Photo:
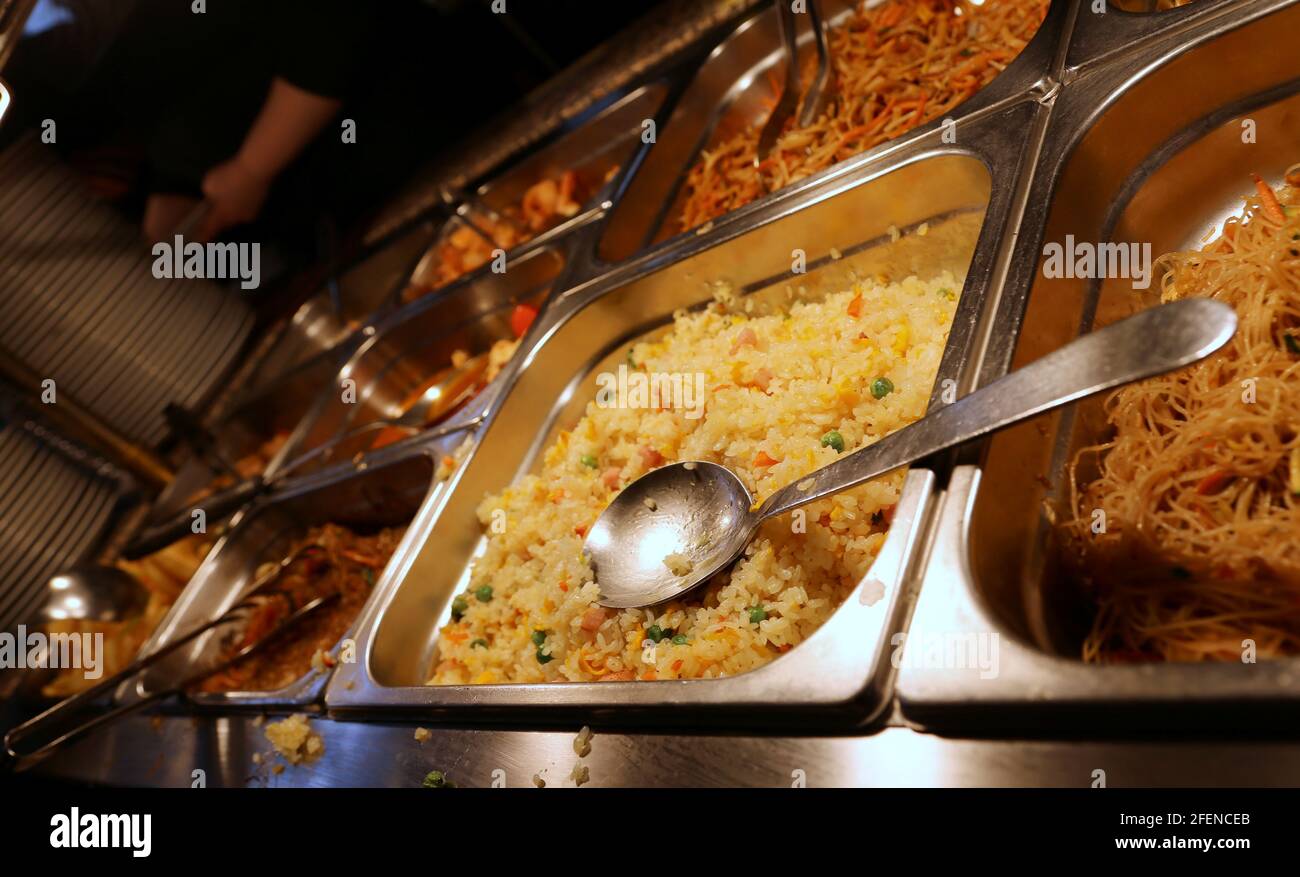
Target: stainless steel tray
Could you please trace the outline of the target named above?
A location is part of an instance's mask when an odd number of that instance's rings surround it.
[[[269,342],[246,383],[245,391],[255,391],[283,376],[305,362],[347,343],[362,328],[378,316],[392,311],[418,259],[438,238],[445,216],[430,213],[397,232],[327,280],[320,289],[303,303],[286,322],[275,330],[276,337]]]
[[[374,454],[356,473],[331,473],[315,480],[307,479],[261,499],[236,514],[228,532],[223,535],[142,650],[152,650],[218,616],[241,600],[261,564],[284,557],[292,541],[312,526],[328,522],[363,528],[401,525],[411,521],[434,488],[434,450],[392,446]],[[226,708],[245,707],[262,708],[307,706],[319,699],[330,672],[313,670],[282,690],[191,694],[186,697],[193,705]],[[166,685],[195,667],[214,662],[222,645],[215,632],[201,638],[118,690],[118,698],[125,701]],[[392,571],[391,561],[374,586],[379,588]]]
[[[576,127],[555,136],[512,165],[496,171],[466,194],[446,193],[445,211],[427,211],[366,249],[366,254],[328,280],[322,289],[306,301],[279,331],[280,335],[260,363],[250,387],[275,378],[314,355],[342,345],[357,332],[403,307],[402,293],[421,272],[423,263],[458,221],[455,216],[479,213],[508,214],[534,183],[567,170],[575,170],[590,195],[579,212],[510,249],[506,259],[512,264],[527,259],[541,247],[555,253],[566,236],[596,218],[615,177],[625,170],[638,147],[642,121],[655,116],[668,88],[663,82],[651,82],[607,102]],[[490,267],[484,266],[455,281],[490,275]]]
[[[1123,64],[1098,66],[1060,92],[1035,173],[1031,212],[1022,228],[1013,272],[1001,297],[981,381],[991,380],[1012,365],[1031,360],[1134,306],[1130,282],[1046,279],[1039,266],[1043,241],[1150,241],[1153,254],[1197,246],[1226,215],[1240,209],[1240,194],[1251,190],[1250,171],[1276,179],[1294,160],[1300,137],[1300,83],[1285,53],[1260,51],[1262,45],[1284,45],[1300,34],[1300,6],[1282,1],[1246,4],[1208,4],[1234,10],[1194,29],[1180,28],[1147,43],[1142,69]],[[930,726],[1152,726],[1207,727],[1293,719],[1300,704],[1300,661],[1293,659],[1247,664],[1159,664],[1093,666],[1079,660],[1079,595],[1069,591],[1054,567],[1045,508],[1069,488],[1064,471],[1075,449],[1096,435],[1098,399],[1039,419],[995,437],[954,471],[943,501],[897,685],[904,715]],[[927,666],[919,651],[929,640],[954,636],[998,643],[998,672]],[[1244,118],[1257,124],[1255,143],[1243,143]]]
[[[889,267],[898,276],[969,270],[939,377],[963,382],[985,295],[998,271],[998,239],[1014,208],[1023,128],[1031,125],[1041,109],[1035,100],[1025,99],[983,119],[971,120],[962,146],[943,145],[935,132],[916,134],[886,162],[865,160],[851,171],[794,186],[787,197],[721,218],[709,234],[691,235],[556,294],[507,370],[467,461],[419,517],[416,536],[402,544],[399,574],[375,591],[359,625],[360,662],[339,669],[327,691],[327,706],[336,714],[455,713],[512,720],[598,712],[603,720],[692,722],[703,712],[770,724],[795,720],[810,709],[855,724],[876,716],[887,702],[887,636],[905,602],[903,587],[928,515],[933,475],[921,468],[910,474],[890,536],[870,575],[885,585],[888,599],[868,607],[852,596],[812,639],[767,666],[729,679],[659,682],[546,685],[425,686],[438,633],[482,535],[473,509],[487,491],[499,489],[532,466],[553,432],[571,423],[594,392],[596,372],[616,359],[631,340],[665,325],[674,310],[708,300],[707,281],[725,279],[760,303],[786,295],[792,248],[806,249],[810,272],[797,281],[812,290],[847,286],[850,269],[869,274]],[[891,228],[905,233],[891,246]],[[662,707],[691,706],[683,714]]]
[[[519,303],[541,304],[566,265],[566,251],[542,243],[517,254],[503,274],[477,273],[416,301],[367,328],[300,421],[283,459],[291,460],[370,423],[401,416],[403,401],[426,380],[450,364],[453,352],[460,350],[473,354],[486,352],[495,341],[511,338],[510,313]],[[320,460],[295,471],[309,471],[322,465],[349,459],[370,449],[378,433],[363,430],[354,437],[335,444]]]
[[[655,119],[669,92],[669,85],[664,79],[656,79],[617,98],[587,118],[576,119],[574,127],[562,132],[503,172],[494,172],[491,178],[475,187],[468,202],[503,215],[518,205],[530,186],[542,180],[572,171],[578,176],[584,191],[591,193],[579,214],[543,233],[550,240],[561,234],[568,227],[579,224],[601,209],[604,194],[611,190],[613,182],[630,170],[630,163],[641,149],[645,121]]]
[[[781,67],[784,56],[775,9],[767,4],[748,17],[715,47],[672,105],[671,113],[641,161],[638,171],[612,210],[597,252],[603,262],[616,262],[674,236],[683,198],[683,183],[702,151],[725,136],[762,123],[776,97],[772,73]],[[1024,98],[1053,67],[1069,13],[1069,4],[1057,2],[1022,53],[986,87],[950,114],[962,139],[967,121]],[[823,179],[844,173],[871,156],[883,157],[900,148],[904,136],[816,174],[812,179]],[[828,27],[848,18],[856,4],[842,0],[822,0]],[[799,43],[806,53],[813,38],[807,15],[799,15]],[[785,198],[788,188],[762,198],[759,203]],[[943,120],[936,120],[917,130],[936,130]]]
[[[300,442],[308,416],[324,392],[333,385],[338,371],[352,351],[351,345],[318,353],[271,381],[239,393],[208,428],[214,440],[214,450],[226,461],[232,463],[255,451],[279,432],[288,435],[278,452],[272,455],[262,475],[269,476],[276,472]],[[151,519],[160,520],[192,506],[191,498],[223,474],[203,459],[189,453],[183,457],[172,480],[151,504]]]

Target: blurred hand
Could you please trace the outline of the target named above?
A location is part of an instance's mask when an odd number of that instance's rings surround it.
[[[229,228],[256,219],[267,197],[271,180],[251,170],[239,158],[235,157],[215,166],[205,175],[201,187],[211,207],[195,236],[199,241],[210,241]]]
[[[142,224],[142,231],[146,240],[151,244],[170,239],[182,222],[199,203],[198,199],[184,195],[165,193],[150,194],[146,202]]]

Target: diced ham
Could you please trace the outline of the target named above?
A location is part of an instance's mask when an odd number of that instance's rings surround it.
[[[736,337],[730,350],[731,355],[735,355],[742,347],[746,346],[758,348],[758,339],[756,334],[751,328],[745,327]]]
[[[607,616],[607,612],[605,608],[600,606],[592,606],[583,614],[581,622],[581,629],[588,631],[595,631],[603,624]]]
[[[618,681],[632,681],[636,679],[635,671],[629,669],[620,671],[608,673],[603,676],[599,677],[599,681],[605,682]]]
[[[605,487],[612,489],[617,488],[621,482],[621,471],[620,467],[613,466],[604,470],[601,476],[601,480]]]
[[[665,457],[657,450],[649,446],[643,446],[638,450],[647,468],[654,468],[662,465],[665,461]]]

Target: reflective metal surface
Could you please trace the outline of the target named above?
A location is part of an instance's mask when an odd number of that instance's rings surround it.
[[[616,202],[599,244],[599,257],[605,262],[623,261],[650,244],[664,241],[683,231],[676,226],[685,195],[683,184],[690,169],[705,149],[709,149],[736,132],[763,124],[778,96],[772,84],[785,54],[775,4],[746,18],[712,50],[690,80],[635,175]],[[1025,49],[993,81],[950,114],[961,143],[971,142],[966,124],[1026,99],[1054,67],[1072,4],[1058,1]],[[860,154],[754,203],[759,206],[822,180],[848,173],[873,159],[885,160],[923,132],[937,132],[944,120],[935,120],[913,132]],[[828,27],[833,27],[850,16],[853,3],[842,0],[826,0],[821,7]],[[798,15],[799,45],[809,52],[813,46],[810,16]],[[1023,146],[1023,140],[999,160],[1012,162]],[[755,204],[736,212],[743,214]]]
[[[285,558],[291,544],[312,526],[328,522],[354,528],[369,529],[406,524],[433,489],[435,463],[427,453],[396,444],[370,460],[354,474],[324,473],[318,484],[309,480],[293,481],[291,489],[273,491],[236,515],[227,534],[221,537],[143,649],[142,653],[168,644],[241,603],[257,580],[260,566]],[[329,672],[312,670],[283,690],[187,695],[196,704],[223,707],[309,704],[319,698]],[[222,645],[218,638],[208,635],[147,671],[136,684],[118,693],[124,701],[174,687],[176,679],[185,677],[194,664],[211,664]],[[387,570],[378,577],[377,588],[389,574]]]
[[[249,716],[222,717],[130,718],[94,739],[74,745],[41,768],[49,775],[82,782],[191,788],[199,769],[207,786],[332,787],[367,786],[418,788],[428,771],[440,770],[460,788],[531,787],[536,774],[551,788],[573,788],[570,772],[576,763],[588,767],[589,781],[584,787],[906,787],[1042,787],[1091,788],[1100,769],[1109,787],[1286,787],[1300,779],[1300,742],[1246,738],[1220,741],[1129,738],[1080,741],[943,737],[896,726],[858,737],[802,733],[744,736],[688,733],[624,733],[595,723],[590,754],[579,761],[572,748],[577,725],[549,732],[435,727],[425,743],[414,739],[415,721],[399,724],[312,719],[312,727],[325,741],[321,760],[275,773],[266,764],[271,751],[263,724]]]
[[[51,577],[47,586],[48,593],[47,600],[41,611],[42,617],[48,621],[89,619],[103,621],[115,621],[130,618],[142,612],[147,601],[147,596],[143,588],[127,573],[113,566],[81,565],[59,573]]]
[[[1196,3],[1167,19],[1188,23],[1143,44],[1143,65],[1101,63],[1059,92],[1031,185],[1033,193],[1007,283],[1003,287],[979,380],[991,381],[1010,368],[1054,349],[1095,325],[1104,325],[1157,298],[1122,277],[1097,281],[1048,277],[1042,269],[1044,241],[1148,242],[1154,254],[1198,246],[1219,228],[1224,217],[1239,210],[1253,171],[1275,180],[1296,160],[1295,144],[1300,141],[1300,103],[1293,66],[1278,54],[1257,51],[1262,42],[1300,37],[1300,7],[1286,1],[1205,5],[1221,15],[1191,19]],[[1300,705],[1300,660],[1241,663],[1090,665],[1078,659],[1092,612],[1085,597],[1063,576],[1054,552],[1051,517],[1069,491],[1067,466],[1078,448],[1094,443],[1104,425],[1097,400],[1008,430],[962,458],[946,487],[897,685],[905,715],[932,727],[1087,729],[1289,727]],[[975,667],[927,667],[920,649],[946,635],[996,647],[999,667],[994,675]]]

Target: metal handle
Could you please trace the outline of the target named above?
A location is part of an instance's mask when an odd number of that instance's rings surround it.
[[[774,493],[757,512],[758,519],[774,516],[852,487],[941,450],[1000,429],[1059,406],[1123,384],[1171,371],[1196,361],[1218,349],[1232,337],[1237,325],[1235,310],[1220,302],[1200,298],[1178,301],[1150,309],[1078,339],[894,433]]]
[[[47,732],[72,716],[79,707],[211,629],[240,618],[240,611],[251,607],[252,602],[245,600],[211,622],[141,659],[87,691],[69,698],[11,730],[4,738],[5,749],[9,756],[19,761],[21,767],[29,766],[62,745],[100,726],[181,691],[209,676],[222,671],[260,650],[311,613],[339,599],[342,593],[336,591],[308,602],[285,617],[260,638],[250,643],[213,666],[202,669],[165,688],[81,722],[31,750],[22,750],[21,742],[43,731]],[[297,556],[297,552],[279,565],[281,572],[291,558]]]
[[[782,92],[761,131],[755,161],[760,163],[766,159],[783,132],[785,122],[793,113],[799,100],[798,73],[797,21],[790,0],[776,0],[779,24],[786,55],[785,81]]]
[[[163,521],[147,528],[123,549],[123,556],[130,560],[139,559],[162,549],[191,533],[192,509],[184,509]],[[258,476],[211,494],[202,500],[197,506],[202,508],[207,516],[215,521],[224,518],[256,497],[265,488],[266,482]]]
[[[0,122],[1,124],[12,102],[11,95],[6,82],[0,78]]]
[[[86,690],[70,697],[10,730],[4,737],[5,750],[14,759],[36,758],[92,728],[174,693],[175,688],[153,693],[140,701],[119,707],[85,722],[29,751],[23,750],[21,744],[29,738],[74,717],[81,708],[112,690],[129,678],[148,668],[210,630],[235,620],[238,616],[234,608],[219,618],[200,627],[149,654],[130,663],[126,667]],[[235,609],[245,608],[243,603]]]
[[[829,103],[831,82],[833,77],[827,37],[822,21],[818,0],[809,0],[808,9],[818,61],[817,71],[814,79],[804,98],[804,103],[800,113],[799,127],[807,127],[813,124],[824,111]]]

